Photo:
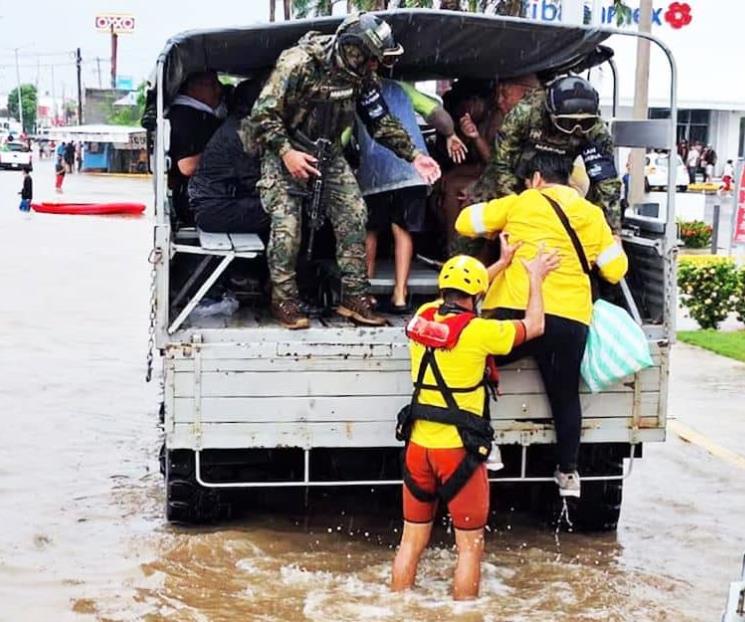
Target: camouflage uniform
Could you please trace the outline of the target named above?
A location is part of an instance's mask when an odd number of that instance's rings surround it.
[[[337,260],[342,277],[343,296],[358,296],[364,294],[367,288],[364,242],[367,210],[351,168],[341,153],[341,134],[355,123],[355,114],[359,115],[373,138],[407,161],[412,161],[418,153],[405,129],[390,115],[380,92],[379,79],[374,75],[360,77],[338,66],[332,51],[333,37],[312,32],[304,36],[296,46],[283,52],[254,106],[250,118],[242,125],[241,134],[245,147],[258,143],[263,150],[262,177],[258,185],[264,207],[271,217],[271,232],[268,247],[268,261],[275,302],[298,298],[295,265],[301,242],[302,205],[308,189],[307,183],[291,177],[280,157],[292,148],[308,152],[305,139],[327,138],[334,142],[334,154],[324,178],[324,208],[334,228],[337,246]]]
[[[600,119],[587,134],[577,135],[564,133],[555,127],[546,108],[546,91],[540,88],[530,90],[505,118],[493,158],[471,192],[473,200],[480,201],[497,198],[524,190],[521,169],[538,150],[569,155],[572,161],[579,155],[583,158],[590,182],[587,200],[603,208],[608,222],[614,233],[620,232],[621,222],[620,194],[621,182],[616,171],[614,160],[614,144],[605,124]]]

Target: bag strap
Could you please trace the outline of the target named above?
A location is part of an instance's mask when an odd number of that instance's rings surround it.
[[[542,192],[542,196],[550,203],[570,238],[583,270],[589,276],[593,273],[583,248],[575,231],[572,227],[565,213],[558,202]]]

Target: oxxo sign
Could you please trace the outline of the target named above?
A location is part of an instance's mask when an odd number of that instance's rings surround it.
[[[661,26],[668,25],[675,29],[680,29],[690,24],[692,20],[692,11],[690,5],[685,2],[671,2],[666,6],[659,8],[652,8],[652,26]],[[561,7],[553,0],[526,0],[524,4],[526,18],[548,22],[561,21]],[[602,8],[601,21],[602,25],[617,26],[618,13],[612,4]],[[640,8],[629,10],[622,20],[620,26],[638,25],[640,20]]]
[[[101,14],[95,16],[95,26],[98,31],[113,32],[118,34],[123,33],[132,33],[135,29],[135,17],[131,15],[117,14]]]

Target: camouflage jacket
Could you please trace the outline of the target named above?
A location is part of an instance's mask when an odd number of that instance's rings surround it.
[[[296,46],[284,51],[277,60],[275,67],[254,105],[251,115],[242,125],[241,136],[246,148],[255,142],[265,150],[281,156],[292,148],[308,149],[299,138],[303,136],[311,140],[324,136],[340,146],[342,131],[353,126],[357,113],[374,139],[407,161],[412,161],[417,152],[409,135],[396,118],[390,114],[381,94],[379,77],[373,75],[361,79],[338,67],[332,58],[331,49],[334,37],[309,31]]]
[[[621,187],[614,161],[614,145],[608,129],[600,119],[586,135],[577,136],[567,134],[556,129],[546,110],[546,91],[539,88],[530,91],[507,115],[500,131],[500,136],[492,159],[471,192],[475,200],[489,200],[524,190],[521,170],[537,151],[544,151],[565,154],[573,160],[579,155],[583,158],[590,182],[587,199],[603,208],[608,222],[614,232],[619,232],[621,223],[620,195]]]

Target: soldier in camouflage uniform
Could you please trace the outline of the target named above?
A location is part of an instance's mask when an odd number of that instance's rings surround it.
[[[563,154],[573,161],[578,156],[582,156],[590,183],[590,188],[586,198],[603,209],[611,229],[617,234],[621,227],[620,193],[621,187],[614,161],[614,144],[607,128],[599,117],[597,92],[586,80],[573,76],[565,76],[556,79],[545,88],[532,88],[507,116],[500,131],[500,138],[492,160],[469,194],[469,202],[483,201],[523,191],[524,166],[538,152]]]
[[[308,152],[313,141],[325,137],[333,142],[333,155],[324,176],[324,207],[335,231],[337,261],[342,277],[342,299],[336,313],[362,324],[383,326],[385,319],[373,312],[367,289],[364,241],[367,211],[355,178],[341,151],[341,137],[344,130],[353,125],[357,113],[373,138],[407,161],[411,162],[428,184],[439,178],[439,167],[433,159],[416,150],[407,132],[389,112],[381,95],[379,79],[375,73],[379,63],[387,63],[402,54],[403,48],[395,43],[388,23],[368,13],[346,19],[333,36],[309,32],[294,46],[281,54],[253,109],[251,117],[241,130],[246,147],[256,142],[263,148],[262,177],[258,185],[263,204],[271,219],[271,232],[268,248],[268,261],[272,287],[272,314],[285,326],[292,329],[309,327],[309,320],[299,307],[295,265],[301,242],[302,205],[308,190],[308,180],[318,175],[315,158]]]

